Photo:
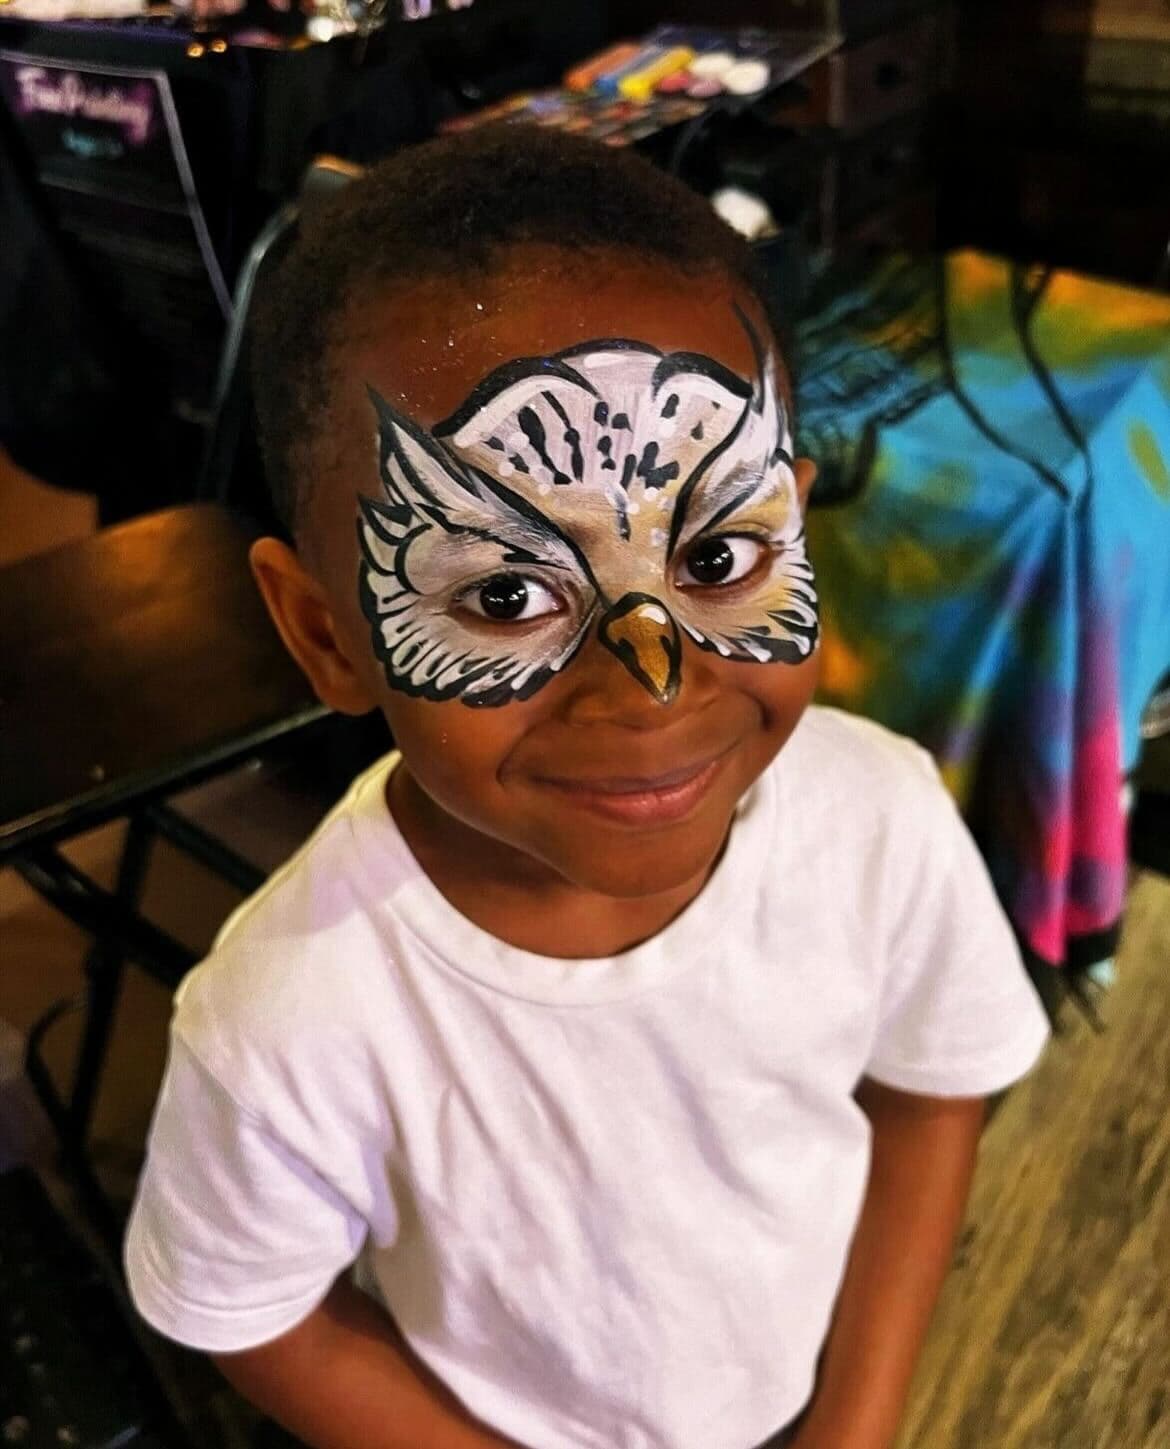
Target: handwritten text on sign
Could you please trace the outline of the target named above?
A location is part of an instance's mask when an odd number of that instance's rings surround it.
[[[85,79],[74,71],[52,72],[37,66],[19,66],[14,69],[18,92],[16,99],[17,108],[24,114],[38,112],[103,121],[121,126],[129,144],[141,146],[149,139],[155,118],[155,91],[149,82],[124,85]]]

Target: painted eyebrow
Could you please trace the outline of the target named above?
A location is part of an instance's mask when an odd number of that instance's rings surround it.
[[[704,490],[701,485],[694,490],[692,497],[701,497],[703,502],[714,505],[714,511],[704,525],[704,530],[710,530],[734,514],[757,493],[768,477],[764,468],[756,466],[735,470],[709,490]]]
[[[749,398],[736,425],[720,447],[714,449],[700,463],[679,492],[672,515],[667,554],[668,560],[673,557],[695,498],[707,500],[709,495],[718,502],[715,513],[706,521],[705,529],[709,530],[728,518],[754,495],[767,477],[768,470],[781,460],[792,470],[793,461],[789,452],[780,442],[760,462],[734,470],[708,490],[702,487],[712,464],[729,449],[740,433],[752,404]],[[718,503],[724,494],[732,495]]]
[[[476,478],[497,497],[525,519],[539,535],[555,538],[573,554],[583,573],[598,593],[599,597],[603,597],[602,591],[584,552],[574,539],[546,514],[542,512],[521,495],[509,488],[503,482],[480,469],[473,469]]]
[[[713,464],[732,447],[744,428],[752,403],[752,395],[749,391],[737,421],[721,441],[704,456],[691,473],[679,491],[672,514],[667,547],[667,560],[672,559],[684,526],[691,501],[700,483]]]
[[[720,443],[700,462],[679,491],[672,514],[667,551],[668,561],[672,560],[682,533],[694,494],[713,463],[731,447],[742,431],[750,411],[762,412],[769,371],[768,358],[758,331],[751,319],[738,302],[732,302],[733,311],[749,340],[756,363],[756,380],[751,384],[745,384],[744,380],[710,359],[701,358],[697,360],[726,372],[738,385],[737,394],[745,397],[744,407],[735,425]],[[708,527],[725,517],[745,499],[740,498],[724,508],[708,523]],[[783,457],[791,465],[787,452],[780,447],[779,441],[770,461]],[[671,354],[655,371],[655,382],[666,365],[681,354]],[[787,410],[781,398],[777,398],[780,408],[780,415],[787,423]],[[738,391],[746,386],[747,392]],[[751,491],[759,484],[753,483]]]

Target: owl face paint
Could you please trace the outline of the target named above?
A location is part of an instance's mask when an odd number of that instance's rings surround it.
[[[679,690],[684,634],[701,648],[744,663],[800,663],[814,652],[817,638],[816,594],[806,553],[785,408],[747,319],[740,315],[757,351],[757,377],[751,383],[709,357],[623,340],[586,342],[550,357],[518,359],[488,374],[449,418],[427,431],[370,391],[377,418],[382,497],[359,500],[360,600],[390,686],[412,695],[487,707],[529,697],[567,666],[592,632],[654,697],[667,704]]]

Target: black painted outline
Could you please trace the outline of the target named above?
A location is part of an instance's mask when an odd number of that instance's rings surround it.
[[[764,407],[768,358],[759,334],[748,315],[737,303],[732,303],[734,313],[747,335],[756,363],[756,378],[754,384],[746,384],[743,379],[738,379],[741,390],[737,395],[745,398],[745,405],[736,423],[719,444],[708,452],[688,477],[676,496],[667,543],[667,560],[672,562],[684,528],[691,500],[700,482],[713,463],[725,453],[742,431],[750,410],[761,416]],[[783,437],[788,420],[787,409],[778,395],[776,401],[781,425],[778,430],[779,438]],[[781,457],[792,467],[792,460],[778,442],[770,458],[770,467]]]
[[[424,482],[404,452],[395,430],[402,430],[442,471],[443,475],[475,501],[481,501],[460,466],[416,421],[390,406],[372,386],[366,386],[378,420],[380,469],[383,473],[392,457],[407,483],[426,501],[425,516],[410,502],[378,501],[359,495],[359,517],[356,523],[360,553],[368,571],[395,580],[404,593],[422,598],[410,581],[405,556],[411,541],[434,524],[454,536],[462,534],[491,541],[504,550],[504,561],[556,570],[563,567],[535,554],[525,554],[520,545],[489,530],[451,524],[444,514],[442,502]],[[581,622],[577,638],[557,669],[544,665],[518,690],[505,681],[468,699],[466,692],[509,660],[509,655],[491,657],[447,689],[436,689],[431,680],[416,686],[391,666],[390,655],[408,640],[398,640],[392,649],[386,646],[380,629],[384,620],[409,608],[409,603],[389,614],[380,610],[366,570],[359,577],[359,605],[371,629],[374,652],[390,687],[408,696],[438,702],[458,698],[469,707],[486,707],[528,698],[571,662],[588,637],[599,610],[607,604],[583,552],[553,521],[492,476],[477,469],[470,471],[500,502],[564,545],[572,553],[595,592],[595,600]],[[364,536],[363,521],[394,550],[393,566],[388,570],[371,557]],[[382,516],[406,529],[411,518],[427,518],[397,540],[386,532]],[[451,659],[446,667],[456,666],[465,655]]]
[[[392,457],[409,486],[425,501],[421,509],[407,499],[382,501],[359,497],[358,544],[367,570],[385,577],[391,573],[371,558],[364,535],[363,522],[394,549],[393,576],[403,592],[421,598],[411,584],[404,560],[410,543],[430,525],[492,541],[504,549],[506,563],[560,568],[491,531],[451,524],[442,504],[407,457],[397,434],[398,430],[411,439],[454,486],[481,503],[471,477],[502,504],[554,538],[571,553],[594,592],[594,602],[583,618],[576,640],[557,668],[538,668],[520,690],[506,681],[469,697],[467,693],[508,659],[491,658],[444,691],[429,682],[417,686],[390,667],[390,655],[412,636],[387,649],[381,634],[381,623],[412,606],[381,613],[365,570],[359,581],[359,599],[364,617],[371,626],[374,648],[390,687],[406,695],[438,701],[458,698],[470,708],[490,707],[528,698],[573,661],[589,636],[598,613],[605,611],[597,630],[599,639],[656,699],[668,704],[681,685],[682,633],[671,609],[659,597],[631,592],[614,604],[607,599],[583,550],[549,517],[490,473],[461,464],[439,441],[458,432],[502,392],[522,380],[557,378],[604,402],[596,386],[570,364],[572,359],[607,351],[626,351],[660,358],[650,378],[652,399],[676,378],[684,374],[706,376],[745,404],[730,432],[699,462],[680,490],[672,515],[666,561],[672,560],[692,496],[699,481],[742,432],[750,412],[763,413],[768,362],[758,333],[743,309],[732,304],[752,346],[757,372],[753,383],[706,355],[687,351],[666,353],[647,344],[621,338],[593,339],[549,356],[514,359],[483,377],[456,411],[428,430],[390,406],[371,385],[366,387],[378,419],[380,468],[387,493],[386,468]],[[627,641],[611,641],[607,627],[644,602],[663,611],[670,633],[663,635],[671,668],[666,687],[660,692],[639,665]],[[794,663],[807,658],[792,639],[776,639],[763,630],[757,639],[776,661],[789,654]],[[787,622],[781,612],[764,610],[767,617],[788,632],[816,642],[819,627]],[[791,458],[781,444],[788,408],[776,397],[781,424],[769,467],[782,457],[791,467]],[[717,521],[726,517],[760,485],[758,481],[718,512]],[[384,530],[383,517],[404,530],[415,517],[420,524],[396,540]],[[762,661],[726,654],[705,638],[700,647],[744,663]],[[466,653],[444,666],[459,665]]]
[[[642,592],[629,592],[608,609],[597,628],[600,643],[615,656],[638,682],[661,704],[669,704],[677,697],[681,684],[682,637],[678,624],[668,606],[658,597]],[[609,629],[639,607],[649,604],[662,611],[666,619],[666,624],[658,627],[670,630],[661,636],[670,668],[665,687],[661,691],[642,669],[636,652],[626,640],[614,640],[609,637]]]

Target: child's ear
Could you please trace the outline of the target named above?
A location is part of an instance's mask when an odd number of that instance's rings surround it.
[[[281,638],[323,703],[342,714],[359,715],[373,710],[377,703],[347,654],[321,585],[306,571],[295,551],[274,537],[265,537],[253,544],[249,556],[254,577]]]
[[[817,475],[817,465],[809,458],[799,458],[794,461],[793,469],[802,513],[806,512],[810,492]]]

